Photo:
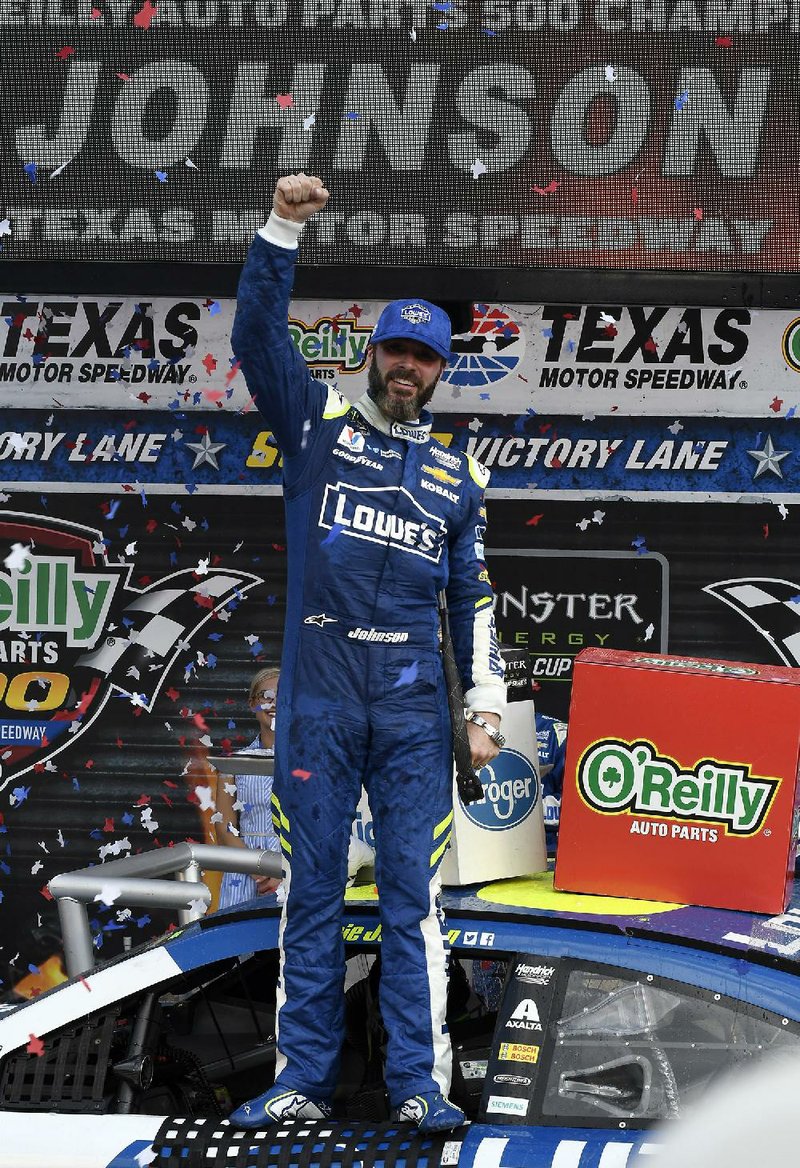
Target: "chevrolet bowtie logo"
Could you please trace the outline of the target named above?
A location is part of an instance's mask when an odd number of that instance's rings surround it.
[[[306,617],[303,624],[310,625],[315,625],[321,627],[328,623],[338,623],[336,618],[332,618],[323,613]]]
[[[454,486],[459,485],[462,480],[450,474],[445,470],[441,468],[424,465],[422,469],[427,473],[439,481]]]

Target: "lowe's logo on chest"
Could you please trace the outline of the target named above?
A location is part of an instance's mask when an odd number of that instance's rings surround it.
[[[445,535],[445,524],[441,518],[424,510],[404,487],[360,488],[339,482],[326,485],[319,520],[319,526],[343,536],[348,536],[396,548],[402,551],[417,555],[436,563],[440,561]]]

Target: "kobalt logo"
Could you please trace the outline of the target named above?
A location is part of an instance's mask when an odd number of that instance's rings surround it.
[[[482,800],[462,806],[464,813],[477,826],[494,831],[504,830],[516,826],[525,820],[535,807],[539,796],[539,781],[535,768],[529,759],[519,752],[505,747],[496,758],[479,772],[484,794]]]
[[[104,554],[103,533],[68,521],[3,511],[0,515],[0,544],[12,549],[10,557],[0,553],[8,569],[0,575],[0,741],[3,745],[0,790],[16,777],[44,763],[87,730],[114,692],[126,695],[135,706],[149,712],[175,658],[200,628],[220,610],[262,580],[247,572],[222,570],[211,572],[199,582],[194,569],[179,570],[139,591],[128,584],[134,564],[98,562],[98,554]]]
[[[506,1024],[506,1029],[516,1029],[532,1031],[542,1031],[539,1012],[535,1002],[530,999],[523,999],[515,1008]]]
[[[751,775],[749,764],[703,759],[688,770],[680,768],[672,758],[658,754],[652,743],[641,740],[629,743],[611,739],[594,743],[582,756],[578,765],[577,779],[579,791],[589,806],[608,815],[628,811],[641,815],[721,824],[730,835],[745,837],[761,830],[781,781],[777,778]]]
[[[405,552],[418,555],[437,564],[440,560],[444,541],[445,527],[442,518],[424,510],[409,491],[402,487],[357,488],[341,482],[326,486],[319,518],[319,526],[330,531],[336,526],[342,535],[391,546]],[[397,513],[401,506],[408,514],[402,515]]]
[[[427,491],[438,495],[445,498],[449,501],[454,503],[458,503],[460,498],[459,494],[446,488],[435,482],[429,482],[423,479],[419,481],[421,488]]]

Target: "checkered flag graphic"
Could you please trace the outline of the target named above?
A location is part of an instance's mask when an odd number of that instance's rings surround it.
[[[767,640],[784,663],[792,667],[800,665],[800,585],[788,580],[770,578],[749,577],[716,582],[703,587],[703,591],[727,605],[750,623]]]
[[[240,599],[252,587],[263,582],[260,577],[241,571],[212,572],[199,578],[193,569],[184,569],[156,582],[138,594],[116,617],[120,629],[109,633],[97,647],[79,658],[76,664],[105,676],[116,689],[137,698],[138,704],[149,712],[169,669],[179,654],[190,648],[191,641],[201,628],[232,601]]]

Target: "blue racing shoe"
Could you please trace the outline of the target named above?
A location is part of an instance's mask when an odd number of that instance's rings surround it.
[[[413,1122],[421,1132],[431,1132],[451,1130],[465,1123],[465,1113],[439,1092],[427,1092],[416,1095],[407,1100],[395,1110],[394,1119],[400,1122]]]
[[[294,1090],[276,1084],[266,1092],[245,1103],[230,1114],[229,1120],[232,1125],[242,1128],[261,1128],[275,1124],[297,1120],[309,1120],[328,1119],[331,1114],[331,1107],[321,1101],[314,1101]]]

